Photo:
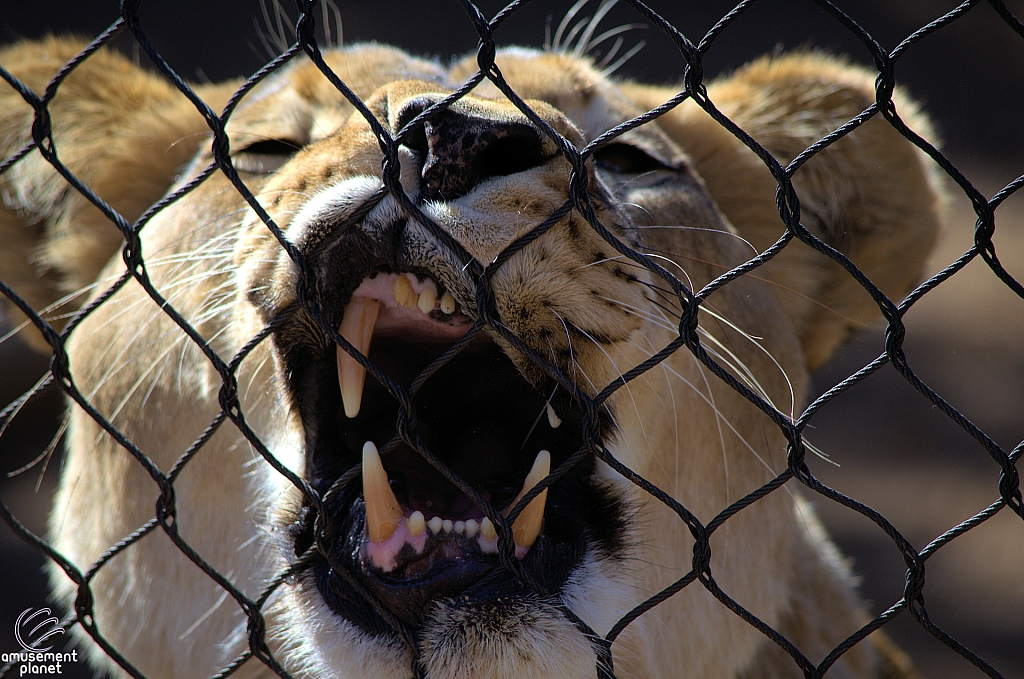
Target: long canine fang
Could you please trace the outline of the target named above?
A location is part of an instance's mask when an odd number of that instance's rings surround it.
[[[526,506],[513,523],[512,527],[514,542],[524,550],[528,550],[535,541],[541,530],[548,489],[545,489]],[[520,492],[509,506],[513,506],[528,492],[549,474],[551,458],[548,451],[542,450],[538,454]]]
[[[371,541],[378,543],[388,540],[395,532],[404,513],[396,497],[391,489],[377,449],[373,442],[367,440],[362,449],[362,466],[363,494],[365,505],[367,530]]]
[[[381,303],[377,300],[365,297],[353,297],[346,307],[339,330],[340,334],[364,356],[368,355],[371,341]],[[366,369],[361,365],[339,345],[337,349],[337,357],[339,384],[345,413],[348,418],[356,418],[360,409],[366,373]]]

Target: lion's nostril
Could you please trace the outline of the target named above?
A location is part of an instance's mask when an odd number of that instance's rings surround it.
[[[537,166],[545,160],[539,134],[534,128],[523,125],[522,129],[508,130],[507,134],[484,144],[475,160],[480,179],[495,176],[504,176],[524,171]]]
[[[485,114],[469,113],[449,108],[429,117],[419,129],[412,130],[405,136],[404,145],[423,154],[421,197],[425,200],[453,200],[466,194],[476,185],[487,178],[518,173],[540,165],[548,159],[540,131],[526,121],[506,120],[489,117]],[[412,120],[434,102],[421,98],[406,104],[399,117],[400,128]]]
[[[419,125],[410,131],[402,141],[402,146],[407,147],[420,154],[421,158],[425,158],[429,150],[425,131],[423,126]]]

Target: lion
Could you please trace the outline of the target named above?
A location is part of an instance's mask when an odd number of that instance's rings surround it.
[[[123,233],[34,150],[0,174],[0,278],[59,330],[82,308],[65,343],[71,393],[64,465],[49,528],[51,544],[83,574],[102,559],[83,591],[62,567],[50,567],[54,598],[88,613],[74,628],[96,671],[173,678],[211,676],[229,668],[238,676],[497,678],[571,679],[594,676],[771,679],[808,676],[788,650],[736,613],[747,611],[815,665],[869,621],[848,568],[792,480],[715,524],[703,563],[685,513],[703,526],[787,469],[787,440],[772,417],[709,368],[710,363],[791,422],[808,398],[808,378],[855,330],[879,316],[879,305],[840,265],[798,240],[705,298],[696,317],[675,279],[692,292],[769,248],[784,235],[775,180],[764,161],[692,99],[601,144],[576,175],[566,152],[671,99],[679,88],[611,79],[585,57],[524,48],[500,49],[496,66],[530,116],[489,80],[438,106],[478,71],[475,55],[447,66],[378,44],[358,44],[325,52],[326,63],[400,146],[388,163],[371,123],[308,58],[296,58],[241,99],[227,126],[232,163],[252,202],[214,164],[210,128],[195,106],[163,78],[104,48],[77,65],[49,106],[55,154],[83,184],[136,227],[137,243],[123,253]],[[942,218],[944,192],[926,156],[878,114],[804,163],[792,176],[805,228],[854,262],[890,299],[900,299],[916,285]],[[758,59],[706,88],[715,108],[785,165],[875,101],[874,74],[839,58],[805,51]],[[86,43],[53,36],[0,50],[0,64],[37,93]],[[916,678],[905,656],[877,631],[832,660],[828,677],[855,679]],[[0,91],[0,156],[9,157],[31,140],[34,111],[13,88]],[[893,97],[899,117],[926,139],[935,136],[916,104],[897,89]],[[205,104],[220,112],[240,83],[194,85]],[[687,347],[663,352],[683,333],[690,318],[705,362]],[[53,349],[31,326],[20,334],[44,351]],[[568,203],[571,182],[586,189],[586,205]],[[662,361],[637,375],[629,371],[661,352]],[[658,605],[629,615],[652,596]]]

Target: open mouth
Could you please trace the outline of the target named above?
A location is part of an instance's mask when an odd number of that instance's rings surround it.
[[[331,609],[373,633],[393,632],[380,614],[380,605],[412,630],[421,627],[439,600],[465,605],[507,597],[535,596],[538,588],[555,595],[589,548],[598,548],[615,555],[621,541],[624,514],[610,489],[592,480],[594,464],[588,455],[530,502],[510,524],[514,551],[523,578],[500,563],[498,528],[476,502],[404,441],[394,445],[399,411],[397,399],[342,349],[336,348],[309,362],[284,354],[307,435],[307,476],[312,486],[325,500],[313,568],[317,585]],[[529,384],[495,342],[483,332],[426,380],[414,395],[415,431],[422,445],[496,511],[505,515],[529,490],[584,446],[581,436],[582,410],[559,388]],[[426,275],[379,270],[364,277],[346,304],[339,326],[340,333],[397,384],[407,390],[419,374],[474,325],[448,292]],[[316,538],[312,510],[307,507],[293,531],[296,553],[302,554]],[[362,472],[346,484],[336,483],[358,463]]]
[[[361,556],[372,568],[407,579],[431,572],[440,560],[463,560],[472,553],[497,554],[497,529],[481,507],[464,494],[437,493],[438,484],[424,485],[431,475],[427,469],[410,468],[410,460],[389,464],[395,471],[395,485],[405,497],[400,502],[374,442],[368,439],[362,446],[362,482],[366,538],[361,547]],[[339,332],[362,353],[369,356],[373,339],[415,339],[417,344],[450,341],[465,333],[471,323],[448,292],[440,292],[435,281],[411,274],[378,274],[361,282],[346,307]],[[362,408],[366,369],[339,346],[336,351],[343,413],[353,426]],[[547,493],[545,489],[523,509],[512,525],[516,556],[523,559],[541,532]],[[505,512],[550,472],[550,452],[539,450],[522,487]],[[488,432],[474,447],[473,456],[499,454],[514,432]],[[550,402],[542,407],[549,427],[556,429],[562,424]],[[487,500],[496,489],[493,484],[478,491]],[[473,430],[480,426],[479,421],[469,424]],[[450,383],[444,392],[452,397]],[[469,404],[457,404],[464,412]],[[525,450],[528,441],[524,439],[521,452]]]

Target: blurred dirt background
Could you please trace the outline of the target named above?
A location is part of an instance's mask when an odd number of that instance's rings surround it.
[[[808,457],[813,472],[825,483],[875,508],[919,548],[996,500],[999,469],[980,445],[927,401],[893,370],[887,367],[825,407],[814,419],[808,437],[839,466]],[[916,45],[898,62],[897,77],[933,116],[951,160],[988,198],[1024,171],[1024,39],[1005,25],[988,4],[979,3],[967,16]],[[1024,301],[1012,294],[979,259],[920,301],[907,315],[906,353],[914,372],[1009,452],[1024,440]],[[943,548],[927,562],[926,606],[933,621],[991,663],[1006,679],[1024,679],[1024,521],[1007,510]],[[259,2],[143,1],[142,25],[170,64],[187,78],[216,80],[252,73],[268,58],[257,35],[263,27]],[[708,73],[726,72],[762,52],[811,46],[849,55],[854,61],[870,64],[869,52],[845,29],[808,0],[762,0],[720,36],[707,56]],[[375,39],[446,60],[476,47],[475,32],[455,2],[339,2],[347,42]],[[6,476],[39,455],[52,440],[62,413],[61,397],[52,390],[26,407],[0,438],[0,499],[31,529],[41,534],[60,466],[60,448],[43,475],[39,466],[11,479]],[[816,509],[862,579],[861,590],[875,614],[899,600],[905,583],[903,561],[891,540],[868,519],[820,497]],[[0,42],[55,32],[95,35],[117,18],[117,3],[110,0],[41,0],[31,3],[6,3],[0,17]],[[0,529],[0,651],[14,650],[13,623],[19,612],[46,602],[43,559],[5,527]],[[957,4],[947,0],[836,0],[887,49]],[[885,628],[912,656],[924,675],[933,679],[975,678],[985,675],[936,640],[904,613]],[[648,43],[619,73],[654,83],[679,79],[683,63],[667,38],[652,29],[630,34]],[[14,339],[0,343],[0,407],[17,397],[38,379],[48,364]],[[998,208],[995,242],[1000,260],[1018,280],[1024,280],[1024,190]],[[499,44],[541,45],[549,19],[553,31],[570,2],[531,3],[497,33]],[[869,328],[814,378],[819,394],[879,355],[884,347],[881,328]],[[733,4],[717,0],[650,3],[696,42]],[[928,270],[933,274],[971,246],[975,217],[964,194],[955,190],[953,215]],[[636,15],[620,6],[609,15],[606,26],[639,21]],[[1024,2],[1013,0],[1006,5],[1024,19]],[[481,7],[490,17],[500,4],[482,1]],[[64,676],[89,676],[82,666]],[[122,39],[121,47],[132,54],[132,42]]]

